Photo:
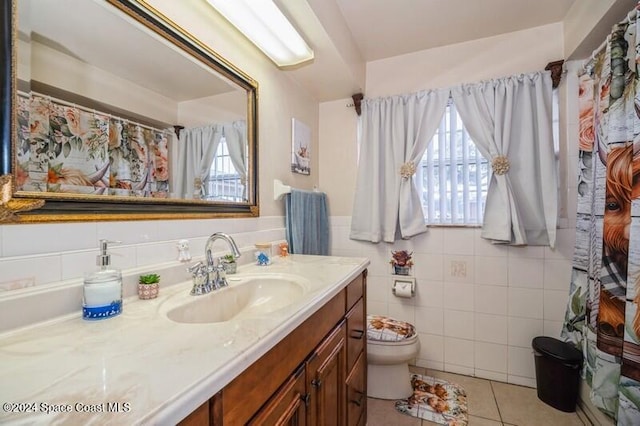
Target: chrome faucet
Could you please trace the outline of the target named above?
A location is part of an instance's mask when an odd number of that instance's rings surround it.
[[[225,266],[218,257],[217,265],[214,261],[212,253],[212,246],[215,241],[219,239],[226,241],[230,248],[235,259],[239,258],[241,254],[233,238],[227,234],[222,232],[216,232],[209,237],[205,245],[205,250],[206,264],[199,262],[189,268],[188,271],[192,274],[193,280],[193,286],[190,295],[201,295],[206,294],[214,290],[227,286]]]

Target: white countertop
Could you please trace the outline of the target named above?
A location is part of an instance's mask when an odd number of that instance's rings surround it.
[[[292,274],[306,278],[307,291],[298,302],[277,311],[257,317],[205,324],[189,324],[173,322],[166,317],[166,311],[199,296],[189,296],[191,282],[185,282],[161,289],[159,298],[151,300],[125,299],[123,313],[116,317],[100,321],[84,321],[79,313],[0,335],[0,420],[0,424],[173,424],[181,420],[221,389],[328,301],[367,267],[369,260],[357,258],[291,255],[285,260],[277,258],[271,266],[248,265],[238,268],[238,275],[262,273]],[[46,413],[47,409],[70,410],[70,412]]]

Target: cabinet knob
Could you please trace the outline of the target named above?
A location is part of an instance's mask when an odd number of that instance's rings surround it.
[[[358,394],[358,398],[356,399],[351,399],[351,401],[350,402],[358,406],[361,406],[364,397],[364,393],[359,391],[354,391],[357,396]]]
[[[349,337],[356,339],[362,339],[364,332],[363,330],[357,330],[357,329],[351,331],[351,336]]]
[[[305,394],[300,397],[301,399],[308,408],[309,404],[310,406],[311,396],[310,394]]]
[[[322,382],[320,379],[314,379],[311,381],[311,385],[316,388],[319,388],[321,386]]]

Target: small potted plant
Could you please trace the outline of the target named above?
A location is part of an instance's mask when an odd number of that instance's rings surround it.
[[[237,265],[235,257],[231,254],[225,254],[220,260],[222,263],[227,274],[234,274],[236,273]]]
[[[394,268],[393,270],[395,275],[409,275],[411,266],[413,265],[412,254],[405,250],[401,250],[397,251],[392,251],[392,258],[390,262]]]
[[[159,291],[159,287],[160,277],[158,274],[148,274],[139,276],[138,290],[138,294],[140,299],[152,299],[157,297]]]

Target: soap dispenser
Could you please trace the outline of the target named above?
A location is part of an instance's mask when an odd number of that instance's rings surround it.
[[[101,238],[100,243],[100,253],[97,257],[97,264],[100,268],[95,272],[89,273],[85,275],[83,292],[83,319],[90,320],[97,320],[109,318],[117,315],[122,312],[122,285],[121,272],[111,267],[108,251],[108,244],[113,243],[119,243],[119,241],[109,241]]]

